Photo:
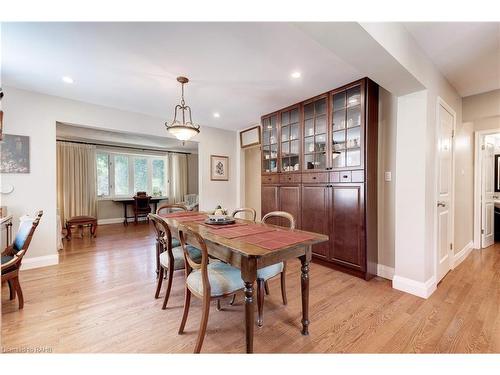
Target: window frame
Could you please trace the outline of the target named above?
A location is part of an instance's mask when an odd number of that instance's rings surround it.
[[[132,153],[121,151],[115,151],[100,149],[96,149],[97,154],[108,154],[109,195],[97,195],[97,200],[107,200],[128,198],[132,198],[136,192],[135,191],[134,181],[135,173],[134,169],[135,163],[135,159],[147,159],[147,193],[152,196],[153,160],[162,160],[164,167],[164,178],[163,195],[159,196],[161,198],[168,198],[168,175],[166,155],[148,154]],[[118,156],[126,156],[128,159],[128,194],[115,194],[115,158]],[[96,185],[97,183],[97,157],[95,166],[96,170]]]

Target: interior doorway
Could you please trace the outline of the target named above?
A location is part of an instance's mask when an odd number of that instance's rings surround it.
[[[494,130],[476,132],[475,174],[475,213],[474,248],[485,248],[491,246],[496,242],[500,242],[500,175],[499,171],[500,147],[500,129],[492,129]]]

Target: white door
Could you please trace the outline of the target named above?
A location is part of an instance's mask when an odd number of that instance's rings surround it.
[[[494,244],[494,175],[494,145],[485,141],[484,146],[482,146],[482,175],[481,179],[482,183],[481,198],[482,219],[481,234],[481,247],[484,248]]]
[[[443,278],[451,268],[452,242],[452,219],[453,215],[452,208],[453,170],[453,137],[454,117],[441,105],[439,105],[438,132],[439,139],[438,140],[438,184],[437,221],[438,225],[437,232],[437,250],[438,255],[437,264],[437,283]]]

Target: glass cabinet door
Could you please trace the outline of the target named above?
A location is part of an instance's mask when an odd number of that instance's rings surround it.
[[[277,161],[278,163],[278,145],[277,122],[277,115],[273,115],[263,119],[262,122],[262,150],[263,168],[263,172],[267,173],[274,172],[278,171]]]
[[[334,94],[332,98],[332,152],[333,168],[357,167],[361,166],[361,130],[362,120],[361,116],[362,112],[361,105],[361,86],[355,86],[345,91]]]
[[[303,170],[318,169],[326,169],[326,163],[327,129],[327,98],[321,98],[304,106],[304,155]]]
[[[281,172],[298,171],[300,168],[299,161],[300,147],[299,108],[295,108],[288,111],[282,112],[281,117]]]

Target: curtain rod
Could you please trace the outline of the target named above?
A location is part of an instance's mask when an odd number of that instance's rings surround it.
[[[187,152],[170,151],[154,149],[147,148],[143,148],[128,146],[120,146],[107,144],[78,141],[74,141],[61,139],[56,139],[57,142],[66,142],[70,143],[83,144],[99,146],[110,147],[121,148],[138,150],[143,151],[150,151],[166,153],[173,153],[189,155],[193,153]]]

